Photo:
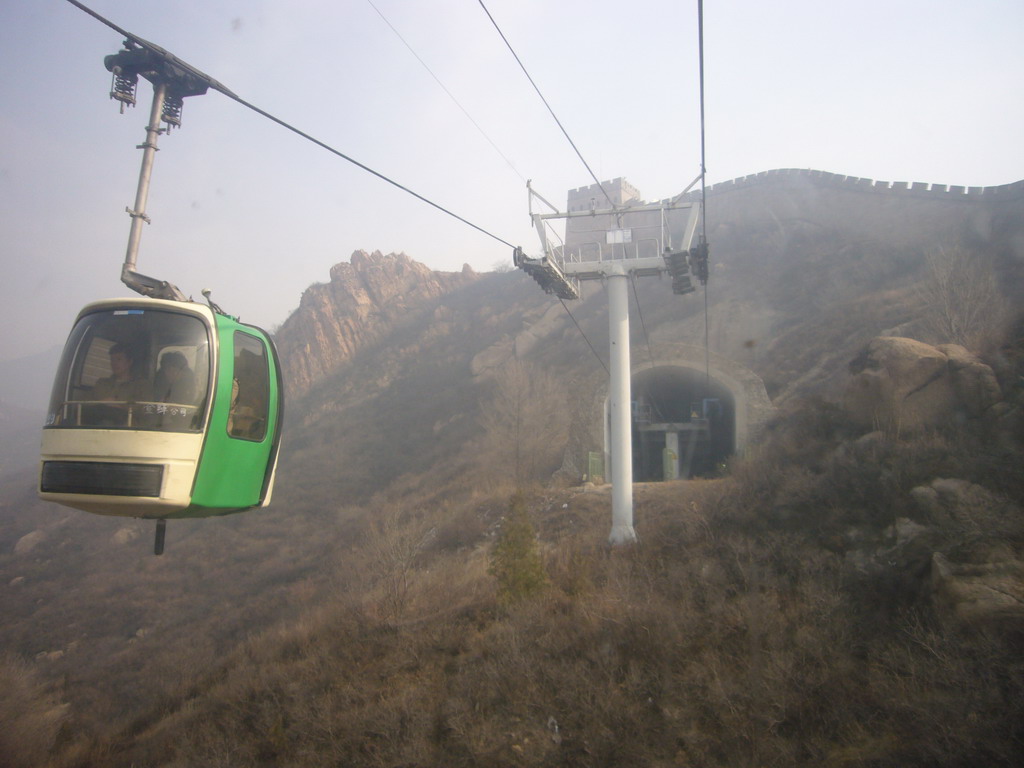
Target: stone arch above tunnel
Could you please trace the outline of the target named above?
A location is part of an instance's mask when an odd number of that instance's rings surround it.
[[[688,420],[690,414],[681,410],[709,396],[722,402],[727,433],[725,442],[717,451],[724,455],[743,454],[755,441],[774,409],[761,378],[751,370],[734,361],[712,354],[705,358],[705,349],[692,345],[658,343],[644,361],[634,359],[631,369],[632,400],[637,404],[639,394],[653,395],[650,424],[672,423]],[[591,378],[592,397],[583,397],[577,404],[569,445],[559,474],[567,479],[587,476],[589,468],[586,457],[595,452],[603,455],[606,476],[609,467],[607,413],[608,378],[602,374]],[[659,394],[674,389],[678,393],[674,398]],[[634,452],[638,442],[635,437],[636,425],[634,420]],[[655,404],[660,407],[660,416],[655,409]]]
[[[737,400],[746,401],[718,379],[708,376],[705,369],[679,364],[667,364],[634,370],[631,379],[631,429],[633,449],[633,479],[638,482],[665,480],[712,474],[718,465],[736,452],[737,438]]]
[[[774,409],[761,378],[751,370],[734,361],[712,354],[707,357],[707,364],[704,349],[688,345],[662,345],[656,355],[646,361],[632,365],[632,379],[635,400],[636,384],[657,375],[658,371],[681,371],[686,378],[695,378],[699,385],[708,377],[712,396],[725,393],[732,398],[735,415],[733,431],[733,453],[742,453],[758,435]]]

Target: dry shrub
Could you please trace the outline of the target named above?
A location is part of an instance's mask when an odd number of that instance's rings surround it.
[[[179,765],[281,766],[439,764],[432,737],[447,665],[462,652],[471,620],[447,613],[444,621],[388,626],[349,611],[322,614],[304,627],[259,639],[237,655],[224,679],[205,690],[191,711],[182,711],[173,743],[165,738],[134,746],[133,759],[152,754],[175,755]]]
[[[381,617],[390,621],[400,619],[405,609],[415,573],[424,551],[434,537],[436,532],[433,526],[421,515],[411,515],[404,513],[400,507],[390,507],[378,511],[370,522],[366,544],[367,564],[370,569],[372,586],[367,597]]]
[[[966,633],[941,628],[920,612],[910,612],[864,637],[867,675],[865,684],[875,707],[871,728],[850,737],[839,764],[891,766],[920,765],[965,766],[1017,766],[1024,743],[1024,665],[1019,652],[1022,636]]]
[[[1020,666],[1005,643],[973,646],[906,623],[861,625],[842,588],[841,559],[798,535],[773,530],[751,535],[714,519],[714,494],[697,495],[673,510],[667,490],[644,511],[644,545],[612,549],[600,544],[608,522],[562,538],[547,555],[555,589],[497,612],[482,550],[471,558],[440,557],[415,570],[402,622],[384,621],[349,604],[321,611],[251,642],[227,661],[225,672],[194,692],[155,732],[141,733],[118,765],[364,766],[433,765],[641,766],[832,765],[836,766],[969,765],[971,755],[992,758],[984,764],[1005,765],[1021,727],[1008,727],[1021,708]]]
[[[916,287],[922,308],[922,318],[927,329],[937,343],[956,343],[973,350],[992,348],[1005,334],[1010,316],[1010,304],[1002,292],[994,260],[991,256],[969,251],[961,246],[932,252],[926,255],[926,269],[923,277]]]
[[[458,506],[446,505],[437,516],[437,525],[436,536],[433,546],[442,551],[458,552],[474,547],[486,537],[487,531],[483,514],[474,506],[470,504],[463,504]]]
[[[745,457],[733,462],[731,479],[715,513],[718,520],[746,530],[765,529],[797,531],[824,541],[851,526],[866,526],[881,531],[898,517],[912,515],[909,493],[913,488],[941,477],[961,478],[1005,493],[1011,498],[1017,495],[1019,472],[1009,470],[1022,458],[1020,452],[985,439],[980,426],[968,430],[961,425],[915,433],[898,440],[879,432],[858,436],[838,413],[809,404],[808,413],[775,425],[762,445]]]

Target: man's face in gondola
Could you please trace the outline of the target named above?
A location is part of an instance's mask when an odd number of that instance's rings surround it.
[[[110,353],[110,360],[112,373],[114,378],[120,380],[125,380],[129,379],[131,370],[131,360],[129,356],[123,352],[119,351]]]

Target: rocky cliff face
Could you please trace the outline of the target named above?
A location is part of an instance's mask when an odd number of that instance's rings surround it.
[[[476,275],[466,266],[461,273],[438,273],[400,253],[384,255],[379,252],[354,251],[349,261],[336,264],[330,271],[330,283],[312,285],[303,294],[299,307],[287,320],[276,335],[290,395],[302,395],[317,381],[351,359],[360,348],[378,339],[398,322],[410,320],[421,313],[431,311],[436,300],[453,290],[475,279]]]

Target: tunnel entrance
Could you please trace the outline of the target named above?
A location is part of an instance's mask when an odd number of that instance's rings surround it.
[[[736,451],[736,404],[732,392],[722,383],[706,376],[705,371],[681,366],[661,366],[634,373],[632,380],[632,429],[633,477],[638,483],[716,474],[718,464]]]

